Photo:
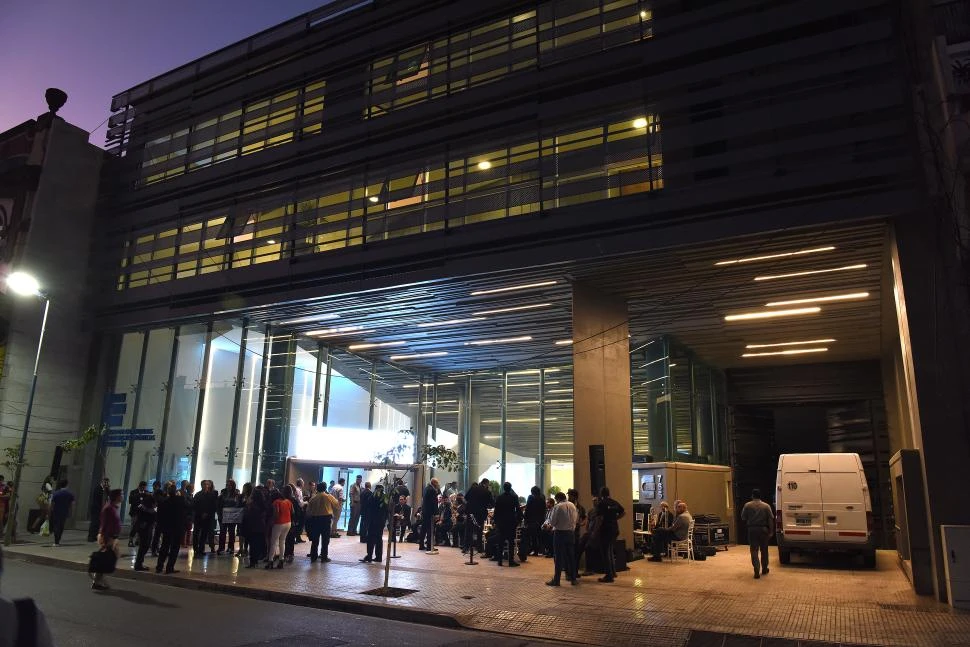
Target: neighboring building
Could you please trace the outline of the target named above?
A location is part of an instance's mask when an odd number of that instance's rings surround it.
[[[30,424],[30,432],[21,484],[20,531],[44,479],[50,474],[56,444],[78,435],[82,426],[81,413],[90,397],[85,391],[89,363],[90,323],[85,316],[90,296],[83,287],[88,270],[98,182],[104,151],[88,142],[89,134],[50,112],[0,134],[0,275],[6,277],[11,271],[23,270],[35,275],[51,301]],[[0,448],[19,448],[44,307],[43,301],[8,294],[4,283],[0,300],[0,330],[2,365],[0,380]],[[9,481],[13,481],[15,465],[0,467]],[[76,482],[81,470],[72,475]]]
[[[629,506],[631,457],[731,464],[736,510],[755,484],[773,492],[776,455],[788,451],[859,451],[866,463],[881,546],[895,542],[888,458],[903,447],[920,449],[929,509],[909,512],[934,530],[932,549],[915,568],[932,569],[937,595],[943,595],[938,525],[970,522],[966,494],[951,483],[970,461],[966,290],[961,287],[963,187],[940,183],[930,159],[954,155],[928,133],[945,117],[923,99],[940,94],[929,19],[901,0],[665,1],[615,0],[443,2],[338,1],[161,76],[114,97],[98,219],[95,317],[104,347],[92,389],[110,394],[103,418],[114,428],[97,469],[126,486],[155,477],[249,481],[281,477],[287,455],[362,469],[395,443],[396,430],[412,425],[418,441],[456,446],[468,463],[463,482],[489,475],[526,492],[532,484],[578,487],[585,498],[603,481]]]

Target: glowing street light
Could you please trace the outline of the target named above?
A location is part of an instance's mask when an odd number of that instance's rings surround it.
[[[27,403],[24,423],[15,472],[13,490],[11,494],[9,504],[10,516],[6,529],[4,543],[8,546],[12,544],[17,511],[17,501],[20,491],[22,470],[34,398],[36,390],[39,362],[50,304],[49,298],[40,289],[40,284],[35,277],[25,272],[16,271],[10,274],[6,280],[7,286],[15,293],[22,296],[35,296],[44,300],[45,304],[36,353],[32,380]]]

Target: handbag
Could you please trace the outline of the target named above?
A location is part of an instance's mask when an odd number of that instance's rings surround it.
[[[90,573],[110,574],[114,572],[116,567],[117,557],[116,553],[110,549],[99,550],[92,553],[89,560],[88,571]]]

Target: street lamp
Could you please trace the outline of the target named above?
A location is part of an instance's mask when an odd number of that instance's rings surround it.
[[[46,294],[41,292],[39,283],[36,278],[27,273],[18,271],[10,274],[6,280],[7,286],[15,293],[22,296],[35,296],[43,299],[45,303],[44,310],[37,347],[31,385],[28,398],[23,429],[19,449],[19,453],[15,471],[13,490],[9,503],[10,515],[5,533],[4,544],[9,546],[13,541],[21,479],[30,420],[36,388],[40,355],[48,316],[50,301]]]

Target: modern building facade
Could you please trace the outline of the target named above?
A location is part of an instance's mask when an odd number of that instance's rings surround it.
[[[924,565],[943,596],[938,525],[970,522],[965,496],[951,482],[970,458],[967,403],[967,292],[961,288],[963,185],[943,184],[927,156],[952,154],[933,134],[942,120],[929,17],[896,0],[750,2],[606,0],[459,2],[335,2],[115,96],[98,215],[94,315],[103,350],[89,374],[108,432],[90,468],[130,487],[144,478],[253,481],[281,477],[287,455],[344,466],[374,463],[403,437],[408,448],[430,443],[455,447],[466,461],[465,471],[442,480],[509,479],[521,494],[534,484],[579,488],[584,498],[603,481],[624,505],[632,504],[632,458],[732,464],[734,500],[743,501],[754,484],[772,491],[778,452],[858,450],[865,458],[883,547],[896,543],[888,458],[899,449],[919,449],[927,495],[922,519],[935,535]]]
[[[53,110],[0,134],[0,274],[5,277],[14,269],[30,269],[51,299],[46,334],[37,369],[37,382],[20,485],[20,531],[45,478],[52,473],[56,445],[79,435],[83,410],[91,397],[86,391],[92,332],[86,305],[90,298],[84,286],[89,265],[97,188],[104,151],[88,142],[89,134],[55,115],[62,102]],[[45,306],[43,299],[17,296],[3,284],[0,308],[0,449],[13,451],[0,457],[0,471],[10,483],[14,483]],[[82,471],[57,471],[79,484]]]

